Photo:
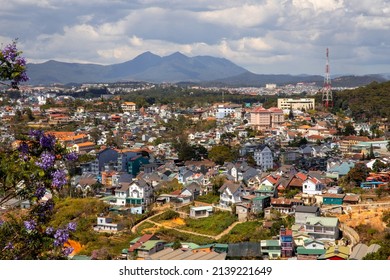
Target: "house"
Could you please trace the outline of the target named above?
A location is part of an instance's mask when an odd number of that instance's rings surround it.
[[[268,256],[269,259],[276,259],[281,257],[281,245],[279,240],[261,240],[260,244],[261,248],[261,251],[263,255]]]
[[[284,228],[284,226],[283,225],[280,229],[279,235],[279,239],[281,247],[281,257],[284,258],[288,258],[293,256],[294,250],[294,246],[292,230]]]
[[[318,257],[318,260],[347,260],[349,257],[350,252],[350,248],[346,246],[336,245],[337,246],[332,246],[328,248],[324,254]]]
[[[311,195],[317,195],[322,194],[322,191],[325,186],[320,180],[314,177],[308,176],[308,178],[304,181],[303,182],[303,190],[302,188],[303,193]]]
[[[132,113],[136,111],[136,103],[132,102],[123,102],[121,105],[121,107],[124,113]]]
[[[323,205],[341,205],[343,204],[343,200],[345,196],[345,194],[335,194],[330,193],[322,195],[323,201]]]
[[[238,203],[234,206],[236,206],[236,213],[234,214],[237,214],[239,222],[240,221],[246,221],[248,220],[251,207],[252,206],[248,203]]]
[[[94,231],[103,232],[117,232],[123,228],[122,225],[114,223],[112,223],[112,218],[108,217],[99,216],[97,219],[97,224],[93,226]]]
[[[322,248],[323,249],[317,248],[306,248],[302,246],[299,246],[296,251],[298,261],[299,260],[317,260],[319,256],[320,256],[326,253],[326,250]]]
[[[253,156],[253,157],[256,162],[257,166],[261,166],[260,167],[262,171],[266,171],[272,169],[274,165],[273,159],[273,155],[271,150],[268,146],[264,145],[255,150]]]
[[[127,198],[126,199],[126,204],[130,204],[130,205],[147,207],[148,206],[153,202],[153,189],[151,185],[145,181],[143,180],[134,180],[129,186],[129,194]]]
[[[227,181],[222,185],[218,191],[219,191],[220,195],[220,207],[225,208],[230,208],[231,205],[241,202],[241,197],[246,194],[243,185],[229,181]]]
[[[257,214],[264,211],[265,209],[271,205],[271,197],[266,195],[267,196],[257,196],[251,199],[251,212],[255,214]]]
[[[271,205],[272,209],[274,209],[283,214],[290,214],[294,212],[297,205],[303,205],[303,201],[295,199],[277,198],[271,198]]]
[[[295,210],[295,223],[298,224],[303,224],[305,223],[307,218],[310,217],[319,217],[320,215],[320,208],[315,206],[310,206],[298,205]]]
[[[254,191],[257,196],[269,196],[273,198],[277,198],[278,196],[277,188],[276,187],[272,185],[273,186],[266,185],[262,185]]]
[[[197,200],[195,199],[200,195],[201,189],[200,185],[197,183],[193,182],[188,185],[182,190],[181,195],[186,195],[191,197],[191,201]]]
[[[128,251],[127,249],[128,254],[128,256],[127,254],[128,259],[137,258],[144,259],[149,257],[150,255],[155,253],[164,249],[164,244],[167,243],[163,240],[158,239],[158,237],[152,234],[146,234],[142,236],[134,239],[130,241],[130,245]]]
[[[354,164],[356,163],[347,161],[340,163],[333,163],[333,161],[327,163],[327,174],[326,176],[328,177],[337,179],[337,180],[346,175],[347,175],[351,168],[352,168],[356,165]]]
[[[304,225],[304,232],[311,236],[314,239],[334,241],[340,238],[339,222],[338,218],[330,217],[307,217],[306,221]]]
[[[115,198],[116,200],[115,205],[120,206],[126,206],[126,200],[129,196],[129,193],[130,183],[121,183],[118,188],[115,189]]]
[[[344,204],[358,204],[360,201],[360,195],[356,194],[352,194],[348,193],[344,196],[343,203]]]
[[[190,208],[190,213],[189,217],[197,219],[198,218],[202,218],[207,217],[211,215],[213,211],[213,207],[211,206],[204,206],[194,207],[194,206]]]
[[[72,150],[79,154],[84,154],[89,152],[95,149],[96,148],[96,144],[93,142],[86,142],[82,143],[75,144],[72,146]]]

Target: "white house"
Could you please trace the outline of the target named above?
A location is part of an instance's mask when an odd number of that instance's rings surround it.
[[[227,208],[234,204],[241,202],[241,197],[245,195],[246,195],[244,188],[241,184],[237,184],[229,181],[227,182],[226,182],[221,186],[219,190],[220,194],[220,207]]]
[[[142,180],[137,180],[139,181],[134,181],[130,184],[129,189],[129,196],[127,202],[132,205],[141,205],[146,206],[150,205],[153,201],[153,190],[152,188],[146,181]]]
[[[112,223],[112,218],[106,217],[98,217],[97,220],[97,225],[94,226],[94,230],[97,231],[112,232],[116,232],[120,230],[121,230],[122,226],[118,224],[114,223]]]
[[[115,191],[115,196],[116,200],[115,205],[122,206],[126,206],[126,200],[129,196],[129,183],[121,183],[119,189],[118,187]]]
[[[213,207],[211,206],[200,206],[198,207],[191,207],[190,210],[190,217],[193,218],[202,218],[207,217],[211,215],[213,211]]]
[[[262,171],[266,171],[273,168],[273,157],[271,149],[267,146],[263,146],[258,149],[257,148],[254,152],[254,158],[256,162],[257,165],[260,166]]]
[[[325,186],[319,179],[310,176],[309,175],[305,181],[304,181],[302,185],[302,189],[303,193],[311,195],[318,195],[322,194],[322,191]]]

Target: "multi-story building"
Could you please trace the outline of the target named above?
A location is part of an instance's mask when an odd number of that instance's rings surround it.
[[[305,224],[304,223],[305,232],[314,239],[334,241],[340,238],[339,222],[338,218],[330,217],[307,217]]]
[[[291,110],[289,109],[296,110],[302,110],[302,109],[306,110],[310,110],[315,108],[315,99],[313,98],[301,98],[297,99],[289,98],[278,98],[278,100],[277,107],[282,110]]]
[[[136,103],[132,102],[125,102],[121,104],[121,109],[122,107],[123,112],[127,112],[132,113],[136,111]]]
[[[284,122],[285,121],[283,112],[280,108],[273,107],[266,109],[262,107],[258,107],[253,109],[250,111],[250,125],[252,125],[255,129],[260,130],[264,130],[269,129],[275,127],[281,126]]]
[[[281,250],[281,257],[284,258],[292,257],[293,256],[294,248],[293,238],[292,231],[291,229],[286,229],[283,225],[280,229],[279,242],[280,240]]]
[[[228,116],[236,118],[240,118],[242,113],[242,106],[238,104],[222,103],[223,104],[218,103],[220,104],[215,104],[214,107],[215,117],[218,119],[222,119]]]
[[[266,171],[273,168],[273,157],[271,149],[267,146],[266,147],[265,145],[260,147],[254,151],[253,157],[255,160],[257,165],[261,167],[262,171]]]

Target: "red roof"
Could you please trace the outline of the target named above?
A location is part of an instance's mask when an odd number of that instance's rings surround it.
[[[146,234],[141,237],[140,238],[138,241],[129,248],[129,251],[132,252],[141,246],[142,246],[142,244],[150,240],[153,236],[153,234]]]
[[[307,179],[307,175],[303,173],[299,172],[300,173],[295,174],[295,176],[303,181],[305,181]]]

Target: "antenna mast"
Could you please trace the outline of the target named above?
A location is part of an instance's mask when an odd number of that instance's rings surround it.
[[[333,105],[333,99],[331,87],[330,71],[329,62],[329,50],[327,47],[326,52],[326,65],[325,69],[324,86],[322,92],[322,101],[323,105],[325,108],[332,107]]]

